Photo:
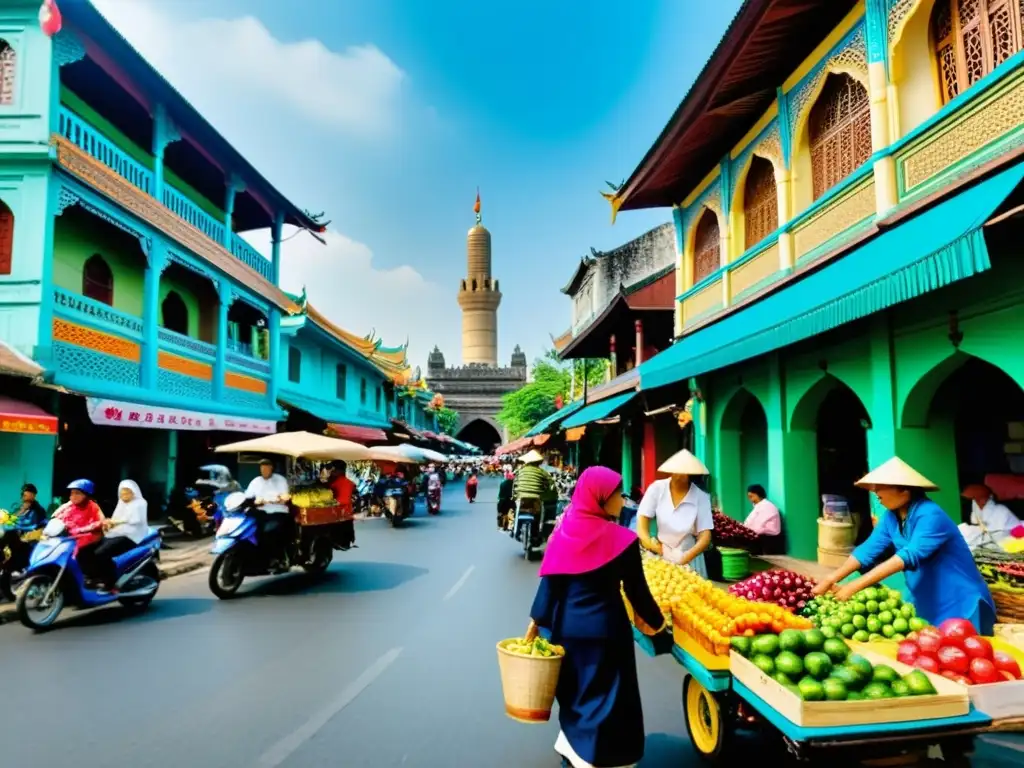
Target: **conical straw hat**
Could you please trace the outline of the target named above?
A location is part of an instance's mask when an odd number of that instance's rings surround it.
[[[693,454],[689,450],[683,449],[664,462],[658,469],[659,472],[676,475],[708,475],[710,473],[706,466]]]
[[[918,488],[931,491],[938,490],[937,486],[899,458],[894,457],[870,472],[857,482],[857,486],[871,490],[880,486],[912,488]]]
[[[532,450],[519,458],[520,463],[531,464],[543,462],[544,458],[542,454],[535,450]]]

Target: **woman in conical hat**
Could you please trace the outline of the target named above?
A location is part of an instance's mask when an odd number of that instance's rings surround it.
[[[937,486],[896,456],[862,478],[856,485],[872,491],[888,512],[880,520],[867,540],[855,549],[846,562],[815,588],[815,594],[823,594],[858,570],[862,575],[837,589],[837,598],[848,601],[855,593],[874,585],[899,572],[904,572],[911,599],[921,617],[935,625],[951,618],[969,619],[980,634],[991,634],[995,620],[995,607],[990,593],[975,564],[969,549],[956,524],[935,502],[928,498],[927,491],[938,490]]]
[[[711,544],[713,521],[710,496],[691,481],[692,476],[710,474],[705,465],[689,451],[684,449],[671,457],[660,466],[658,471],[671,476],[652,483],[644,494],[637,511],[637,532],[643,547],[671,562],[688,566],[704,578],[708,577],[703,554]],[[657,537],[651,536],[651,519],[657,520]]]

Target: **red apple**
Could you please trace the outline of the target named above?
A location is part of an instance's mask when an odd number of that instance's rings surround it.
[[[993,660],[995,667],[999,670],[1010,674],[1015,679],[1021,679],[1022,675],[1020,666],[1014,657],[1008,653],[1001,651],[996,651],[993,655]]]
[[[926,635],[941,639],[942,635],[936,627],[932,626],[927,626],[920,630],[919,635],[924,636]]]
[[[991,643],[987,640],[981,637],[974,636],[964,638],[963,643],[963,647],[968,656],[973,659],[978,658],[991,660],[993,657],[993,649]]]
[[[986,684],[1004,681],[992,661],[982,658],[975,658],[970,661],[970,670],[969,675],[972,681],[977,684]]]
[[[971,622],[965,619],[960,619],[954,618],[943,621],[939,627],[939,631],[945,640],[955,640],[957,645],[962,645],[962,640],[967,637],[977,636],[977,632]]]
[[[904,664],[912,666],[915,660],[920,654],[920,650],[915,642],[909,641],[904,641],[899,643],[897,656],[897,660]]]
[[[1003,677],[1004,681],[1015,681],[1019,678],[1014,677],[1012,673],[1008,671],[1004,670],[999,670],[999,674]]]
[[[961,676],[950,670],[944,670],[940,672],[941,676],[951,680]]]
[[[950,679],[957,683],[966,686],[970,686],[974,684],[972,680],[966,676],[960,675],[956,675]]]
[[[928,672],[936,673],[940,672],[939,664],[935,657],[926,655],[919,655],[915,660],[913,664],[914,667],[922,669]]]
[[[941,637],[922,631],[916,640],[920,655],[936,656],[941,647]]]
[[[962,648],[951,646],[943,646],[938,653],[938,661],[941,668],[950,670],[960,674],[967,674],[970,666],[970,659]]]

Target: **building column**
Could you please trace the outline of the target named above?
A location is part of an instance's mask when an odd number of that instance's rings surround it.
[[[678,206],[673,206],[672,210],[676,244],[675,297],[681,296],[686,289],[687,284],[686,277],[684,251],[684,239],[682,209]],[[681,336],[683,329],[682,303],[677,298],[673,300],[674,316],[674,336]]]
[[[617,366],[616,339],[615,335],[611,334],[609,342],[609,366],[606,375],[606,381],[610,381],[616,376]]]
[[[644,343],[643,322],[641,318],[634,321],[636,353],[634,364],[638,369],[644,361]]]
[[[632,432],[633,426],[632,422],[620,421],[622,434],[622,459],[621,463],[622,485],[624,494],[629,494],[633,488],[634,482],[633,459],[633,445]]]
[[[898,190],[895,158],[887,152],[895,135],[892,110],[889,97],[891,85],[889,81],[888,30],[888,3],[884,0],[867,0],[865,11],[865,24],[868,59],[868,89],[870,102],[872,137],[872,148],[877,158],[873,165],[876,199],[876,214],[881,217],[889,213],[898,204]]]
[[[168,442],[167,469],[166,487],[165,488],[167,498],[169,499],[176,485],[176,477],[178,457],[178,430],[166,430]]]
[[[896,455],[896,424],[895,365],[891,331],[888,318],[884,312],[871,318],[870,335],[869,371],[871,379],[871,400],[866,405],[871,423],[867,433],[868,472]],[[872,514],[880,516],[884,511],[877,498],[871,493]]]
[[[214,376],[213,387],[215,400],[223,401],[225,397],[226,356],[229,328],[228,313],[233,299],[229,284],[223,277],[218,284],[218,317],[216,333]]]
[[[281,310],[276,307],[270,307],[268,321],[269,329],[269,341],[270,367],[271,375],[268,390],[269,408],[277,408],[279,380],[282,373],[282,364],[280,352],[281,344],[280,328]]]
[[[284,212],[279,212],[275,215],[272,227],[272,281],[274,285],[280,285],[280,259],[281,251],[282,233],[284,222]]]
[[[779,226],[784,227],[792,218],[792,175],[788,168],[783,168],[777,171],[777,192],[779,215]],[[793,268],[795,261],[793,235],[788,231],[780,231],[778,239],[778,247],[779,269],[786,273]]]
[[[164,161],[166,147],[181,138],[179,134],[167,115],[166,110],[163,104],[158,104],[154,111],[152,142],[152,152],[154,159],[154,185],[151,196],[163,204],[163,192],[165,184],[165,165]]]
[[[653,417],[647,417],[643,423],[643,434],[641,452],[641,466],[642,474],[641,481],[644,491],[656,480],[657,462],[656,431]]]
[[[141,373],[141,382],[144,389],[157,390],[158,382],[160,310],[160,285],[162,273],[167,265],[166,248],[161,238],[154,239],[144,276],[143,297],[143,355]]]
[[[223,245],[228,252],[232,253],[233,227],[233,215],[236,195],[241,192],[245,192],[245,186],[239,177],[233,174],[229,176],[226,187],[225,202],[224,238]]]

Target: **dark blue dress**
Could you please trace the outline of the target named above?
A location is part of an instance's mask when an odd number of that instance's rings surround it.
[[[577,755],[595,767],[632,765],[643,757],[645,736],[632,630],[620,592],[620,583],[637,615],[653,627],[662,626],[664,619],[647,586],[642,567],[639,541],[613,561],[591,572],[570,576],[551,576],[542,578],[531,612],[531,618],[541,627],[550,630],[552,641],[566,647],[556,694],[561,728]]]

